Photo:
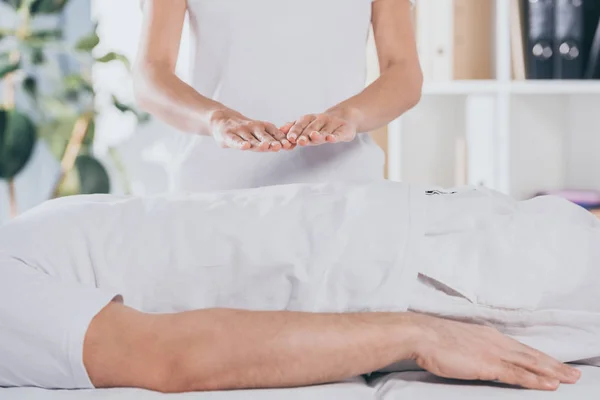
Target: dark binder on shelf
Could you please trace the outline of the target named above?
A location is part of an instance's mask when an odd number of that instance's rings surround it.
[[[589,62],[590,49],[592,48],[593,42],[600,17],[600,0],[583,0],[584,14],[584,32],[583,47],[584,51],[582,61],[585,69]]]
[[[554,79],[582,79],[584,67],[583,59],[588,57],[583,53],[589,50],[584,48],[584,13],[583,0],[555,0],[555,27],[554,50]]]
[[[590,50],[587,64],[584,76],[585,79],[600,79],[600,19],[599,19],[596,30]]]
[[[527,74],[527,79],[552,79],[554,75],[554,37],[555,9],[555,0],[526,0],[525,7],[525,12],[527,24],[527,43],[526,52]]]

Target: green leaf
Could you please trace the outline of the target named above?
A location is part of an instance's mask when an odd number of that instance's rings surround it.
[[[113,104],[119,111],[123,113],[130,112],[134,114],[138,120],[139,123],[147,123],[150,119],[150,115],[145,113],[141,112],[134,107],[121,102],[114,95],[112,96]]]
[[[31,56],[31,62],[35,65],[39,65],[43,64],[46,60],[45,54],[43,49],[41,48],[32,48],[30,58]]]
[[[23,2],[22,0],[0,0],[4,3],[8,5],[14,9],[17,10],[20,8]]]
[[[75,49],[79,51],[90,52],[99,44],[100,40],[99,36],[97,34],[95,28],[92,33],[80,39],[75,45]]]
[[[137,116],[138,120],[138,123],[144,124],[150,121],[151,119],[151,115],[147,113],[142,112],[138,112]]]
[[[59,159],[63,156],[77,117],[75,115],[71,118],[66,116],[60,119],[57,119],[45,124],[41,125],[39,129],[39,135],[47,144],[52,154],[58,159]]]
[[[110,52],[105,55],[99,58],[94,59],[98,62],[102,63],[106,63],[114,61],[119,61],[123,63],[128,70],[131,68],[130,63],[127,57],[121,54],[113,52]]]
[[[28,116],[15,110],[6,110],[0,109],[0,179],[12,179],[26,166],[32,154],[35,145],[37,133],[35,126]]]
[[[141,112],[133,106],[125,104],[118,100],[117,96],[112,95],[113,104],[119,111],[123,113],[130,112],[134,114],[138,120],[139,123],[147,123],[150,119],[150,115],[146,113]]]
[[[63,85],[64,95],[67,101],[76,102],[83,98],[85,98],[81,96],[84,94],[89,94],[94,95],[94,90],[92,84],[81,75],[77,74],[71,74],[63,78]]]
[[[87,155],[79,155],[76,160],[75,165],[79,178],[79,194],[110,193],[110,179],[106,170],[102,164],[94,157]]]
[[[20,61],[16,62],[9,62],[0,64],[0,80],[4,78],[7,75],[18,70],[19,70],[20,66],[21,66]]]
[[[16,35],[16,31],[12,30],[0,29],[0,41],[9,36],[14,36]]]
[[[119,101],[117,97],[114,95],[112,95],[112,100],[115,107],[120,111],[124,113],[127,112],[135,112],[131,107]]]
[[[30,7],[30,11],[32,15],[43,14],[52,14],[57,13],[62,11],[68,2],[67,0],[33,0],[33,1]]]
[[[38,39],[62,39],[63,37],[63,30],[61,29],[52,29],[48,30],[43,30],[35,31],[28,35],[29,38]]]
[[[35,78],[31,76],[27,76],[23,81],[22,85],[25,92],[35,101],[37,101],[37,82]]]
[[[108,153],[119,177],[125,194],[128,195],[132,194],[130,179],[122,159],[120,152],[114,147],[108,147]]]
[[[79,114],[77,110],[73,105],[66,102],[58,96],[42,96],[40,99],[44,113],[51,122],[52,123],[57,120],[68,118],[76,118]]]
[[[85,146],[90,146],[92,145],[95,138],[95,121],[91,120],[88,125],[88,127],[82,143]]]
[[[93,88],[90,81],[89,83],[82,75],[76,74],[71,74],[66,76],[65,76],[63,80],[63,84],[64,88],[68,91],[78,91],[82,90],[89,93],[93,93]]]
[[[62,29],[57,29],[53,30],[42,30],[33,32],[25,38],[23,42],[30,48],[42,48],[53,42],[57,42],[63,38],[63,33]]]
[[[66,147],[71,137],[74,127],[80,116],[76,113],[68,113],[60,116],[51,121],[41,125],[39,131],[39,135],[47,144],[52,154],[58,159],[63,157]],[[95,136],[95,125],[93,119],[89,124],[82,143],[83,147],[90,147],[93,143]]]

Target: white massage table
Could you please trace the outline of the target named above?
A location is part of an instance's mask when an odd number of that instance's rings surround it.
[[[441,379],[424,372],[407,372],[391,374],[378,378],[367,384],[362,378],[336,384],[284,390],[263,390],[167,395],[139,390],[129,389],[78,391],[53,391],[30,388],[0,389],[0,400],[127,400],[131,399],[142,400],[291,400],[326,400],[333,399],[356,400],[385,400],[408,399],[445,400],[491,399],[514,400],[545,400],[550,399],[567,400],[592,399],[600,397],[600,368],[581,366],[583,375],[578,385],[564,385],[556,392],[541,392],[510,388],[502,385],[479,383],[466,383]]]

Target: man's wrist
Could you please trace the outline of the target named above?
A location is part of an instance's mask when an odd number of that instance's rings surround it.
[[[410,312],[399,313],[397,321],[394,325],[394,337],[398,339],[397,346],[400,352],[398,361],[407,360],[416,358],[423,332],[422,325],[424,321],[421,321],[420,315]]]

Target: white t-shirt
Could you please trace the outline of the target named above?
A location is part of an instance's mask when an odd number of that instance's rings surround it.
[[[366,84],[366,44],[371,20],[372,0],[187,0],[192,36],[192,47],[195,51],[191,85],[203,95],[221,102],[253,119],[269,121],[279,126],[310,113],[319,113],[360,92]],[[275,153],[255,153],[219,148],[212,137],[188,135],[189,142],[178,163],[174,179],[176,190],[199,191],[257,187],[277,184],[340,181],[363,181],[383,178],[384,154],[368,134],[359,134],[354,142],[303,148]]]

